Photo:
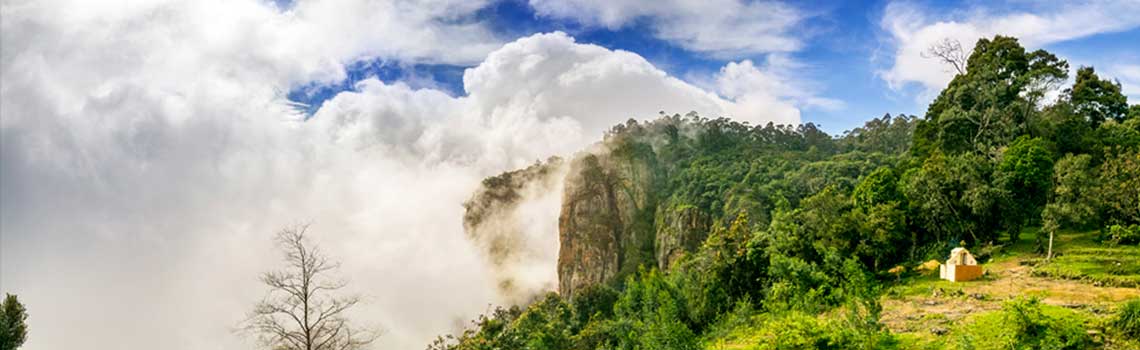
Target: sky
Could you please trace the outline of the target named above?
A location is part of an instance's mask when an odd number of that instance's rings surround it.
[[[309,0],[287,1],[239,0],[3,0],[0,4],[0,292],[17,294],[30,310],[27,349],[248,349],[256,343],[236,329],[264,292],[256,277],[281,261],[271,241],[274,231],[300,223],[311,223],[313,241],[343,264],[338,272],[366,302],[354,311],[353,319],[384,330],[376,349],[421,349],[435,335],[453,331],[491,306],[518,299],[498,292],[493,282],[499,273],[520,274],[521,288],[534,293],[552,289],[556,280],[557,220],[561,189],[531,189],[519,210],[530,251],[510,272],[494,271],[481,251],[462,231],[463,205],[484,177],[525,166],[552,155],[569,156],[600,139],[604,129],[630,118],[649,119],[662,112],[726,116],[754,124],[811,122],[836,135],[886,113],[920,114],[952,77],[951,69],[923,55],[928,46],[945,39],[957,40],[968,50],[978,38],[1001,34],[1017,36],[1028,49],[1044,49],[1119,81],[1132,102],[1140,99],[1140,46],[1140,1],[793,2],[728,0],[638,2],[623,0]]]

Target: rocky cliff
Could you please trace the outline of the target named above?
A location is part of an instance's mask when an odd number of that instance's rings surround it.
[[[557,229],[557,223],[552,216],[545,216],[540,213],[557,211],[561,202],[561,191],[565,174],[565,163],[562,159],[554,157],[526,168],[512,171],[484,179],[480,186],[468,201],[464,203],[465,211],[463,221],[466,234],[489,263],[500,294],[515,302],[524,302],[535,294],[556,287],[548,284],[555,274],[552,268],[543,269],[541,265],[550,265],[557,257],[557,243],[550,233]]]
[[[541,183],[540,187],[549,187],[551,181],[561,181],[561,203],[558,218],[557,290],[560,294],[571,297],[577,292],[591,285],[618,282],[641,266],[667,269],[686,253],[694,251],[705,239],[712,221],[707,213],[691,205],[673,204],[669,198],[663,198],[667,193],[668,170],[658,153],[660,140],[656,134],[623,132],[621,137],[610,137],[575,156],[565,164],[558,162],[558,167],[565,167],[564,172],[552,171],[553,165],[538,165],[488,179],[468,204],[464,222],[469,236],[478,242],[494,265],[501,266],[512,262],[517,244],[512,243],[520,236],[509,222],[517,219],[513,208],[522,197],[519,192],[533,183]],[[508,289],[513,282],[508,276],[499,281]],[[550,176],[557,173],[565,176]]]

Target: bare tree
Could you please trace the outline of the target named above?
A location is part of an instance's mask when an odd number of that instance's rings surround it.
[[[245,322],[245,330],[256,333],[261,343],[274,350],[349,350],[360,349],[374,341],[379,335],[377,331],[353,327],[345,317],[345,311],[358,304],[361,298],[354,296],[337,296],[337,292],[347,285],[345,281],[327,277],[339,267],[339,263],[332,262],[313,244],[305,236],[309,225],[300,225],[283,229],[277,233],[276,239],[284,254],[285,266],[282,270],[264,273],[260,279],[270,289],[264,300],[257,304]]]
[[[968,57],[961,44],[958,40],[947,38],[943,39],[929,47],[926,52],[920,54],[925,58],[937,58],[943,62],[951,65],[957,72],[957,74],[965,74]]]

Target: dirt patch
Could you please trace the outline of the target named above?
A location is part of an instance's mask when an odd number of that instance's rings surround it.
[[[1099,287],[1080,281],[1035,277],[1031,275],[1032,267],[1021,265],[1021,259],[1012,259],[985,265],[986,275],[983,279],[956,283],[944,282],[930,283],[929,288],[917,294],[895,298],[884,298],[881,320],[892,332],[901,333],[928,332],[936,335],[957,321],[976,313],[1001,309],[1003,302],[1016,297],[1035,296],[1047,304],[1075,309],[1081,309],[1094,314],[1101,314],[1109,312],[1122,301],[1140,297],[1140,288]]]

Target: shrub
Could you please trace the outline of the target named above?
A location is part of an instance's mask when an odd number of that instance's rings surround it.
[[[1007,326],[1012,328],[1012,341],[1011,348],[1018,349],[1085,349],[1091,346],[1091,340],[1078,320],[1070,318],[1051,316],[1044,312],[1038,298],[1017,299],[1007,303],[1003,306],[1003,321]]]
[[[1108,227],[1108,238],[1112,245],[1121,244],[1130,245],[1140,243],[1140,225],[1133,224],[1128,226],[1114,225]]]
[[[760,319],[760,325],[753,336],[758,341],[752,349],[892,349],[897,347],[898,341],[889,332],[877,330],[860,329],[838,319],[822,318],[797,311],[780,314],[768,314]]]
[[[1115,317],[1111,322],[1111,325],[1114,330],[1125,336],[1133,339],[1140,340],[1140,299],[1134,299],[1122,305]]]

